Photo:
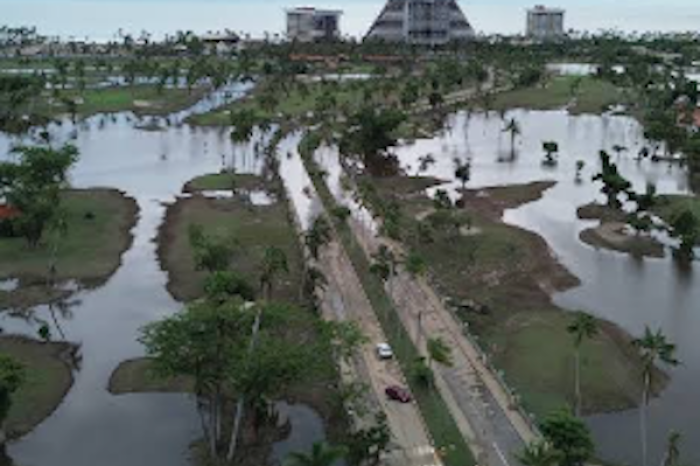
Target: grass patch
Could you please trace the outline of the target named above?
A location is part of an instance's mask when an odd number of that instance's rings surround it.
[[[266,248],[274,246],[286,252],[291,273],[281,276],[275,288],[275,298],[281,301],[298,302],[302,259],[296,235],[291,223],[287,206],[283,199],[269,206],[254,206],[238,198],[230,199],[209,199],[198,195],[191,198],[180,199],[168,209],[165,222],[159,234],[159,255],[162,266],[169,276],[168,289],[175,298],[184,302],[201,297],[205,273],[196,270],[188,233],[190,225],[200,224],[207,235],[232,236],[239,244],[239,252],[231,265],[242,277],[246,277],[254,288],[258,286],[261,261]]]
[[[693,195],[665,195],[659,196],[657,204],[652,209],[655,214],[662,218],[665,222],[670,223],[672,222],[674,218],[688,210],[692,212],[696,218],[700,219],[700,198]]]
[[[564,108],[571,103],[570,112],[574,114],[592,113],[597,115],[608,109],[612,105],[624,103],[629,100],[622,90],[609,82],[589,77],[555,77],[547,81],[546,85],[514,90],[496,94],[493,107],[497,109],[523,108],[537,110],[548,110]],[[576,93],[573,88],[577,80],[580,80],[580,87]]]
[[[135,225],[138,209],[134,200],[115,190],[99,189],[72,190],[62,193],[62,206],[65,210],[68,228],[66,234],[58,240],[57,265],[57,273],[56,277],[59,281],[76,280],[89,284],[104,282],[116,271],[121,262],[121,256],[131,243],[132,239],[131,230]],[[15,278],[28,281],[37,280],[46,281],[51,252],[51,248],[47,244],[48,238],[44,237],[42,245],[34,249],[30,249],[23,238],[0,238],[0,279]]]
[[[188,378],[180,377],[164,380],[156,376],[152,371],[152,362],[147,358],[141,358],[122,362],[112,374],[109,381],[108,389],[111,394],[118,395],[137,393],[194,393],[194,382]]]
[[[78,115],[83,117],[103,113],[115,113],[129,111],[142,115],[164,115],[185,109],[200,100],[207,90],[203,88],[196,89],[191,92],[185,89],[163,89],[162,93],[158,93],[157,86],[143,85],[136,86],[112,87],[101,89],[87,89],[82,93],[76,90],[60,91],[61,98],[66,98],[78,101],[77,109]],[[69,110],[59,101],[52,105],[46,107],[49,114],[65,113]]]
[[[21,337],[0,337],[0,352],[10,355],[25,366],[27,380],[15,395],[6,423],[9,438],[18,438],[30,432],[52,413],[60,404],[72,385],[73,381],[72,372],[65,360],[70,352],[71,346],[64,343],[41,343]]]
[[[265,188],[265,184],[257,175],[245,174],[217,173],[219,174],[211,174],[198,177],[189,182],[185,186],[184,191],[190,193],[205,191],[230,191],[234,188],[246,191],[261,190]]]
[[[445,451],[444,463],[449,466],[467,466],[477,464],[447,406],[439,394],[417,382],[408,376],[414,363],[421,355],[413,344],[381,282],[370,270],[370,264],[363,250],[350,230],[346,226],[336,222],[339,238],[348,255],[377,316],[409,384],[437,449]],[[335,199],[325,183],[320,171],[311,157],[313,144],[302,143],[300,147],[307,146],[302,155],[313,183],[327,211],[332,211],[337,205]]]

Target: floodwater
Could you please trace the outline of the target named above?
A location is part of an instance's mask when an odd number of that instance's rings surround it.
[[[624,254],[596,250],[579,241],[580,232],[594,223],[577,220],[576,208],[595,200],[604,202],[599,185],[589,180],[599,170],[598,151],[604,149],[613,154],[613,145],[625,146],[628,150],[613,158],[637,190],[643,191],[648,183],[655,183],[660,193],[689,193],[689,186],[684,170],[666,163],[636,162],[636,154],[644,145],[643,130],[635,120],[621,116],[571,116],[563,111],[540,112],[514,111],[506,114],[505,119],[515,118],[522,126],[522,136],[516,141],[516,157],[511,159],[510,136],[502,131],[506,124],[497,114],[457,114],[450,119],[450,129],[435,139],[418,141],[401,147],[396,151],[404,168],[411,174],[417,173],[421,157],[431,153],[437,161],[425,174],[448,180],[453,190],[460,186],[454,176],[454,158],[472,159],[472,179],[468,185],[474,188],[549,180],[558,182],[541,200],[507,212],[505,218],[507,222],[538,233],[546,239],[556,257],[583,282],[580,287],[557,295],[554,300],[565,309],[586,311],[616,323],[635,336],[641,334],[646,325],[663,330],[672,342],[677,342],[682,366],[673,370],[671,383],[658,400],[653,400],[650,409],[651,462],[661,461],[666,437],[672,429],[684,434],[684,450],[690,463],[700,461],[700,410],[694,409],[700,389],[700,347],[697,336],[700,332],[700,263],[696,262],[691,270],[680,270],[671,258],[636,260]],[[623,464],[641,464],[638,411],[594,416],[588,419],[603,458]],[[557,141],[560,147],[559,166],[551,170],[542,166],[543,141]],[[583,183],[575,183],[576,162],[584,159]]]
[[[203,112],[239,96],[250,87],[237,85],[208,97],[187,111],[165,118],[148,119],[161,127],[163,131],[142,131],[135,128],[141,121],[129,114],[92,117],[76,126],[67,121],[51,126],[50,131],[56,144],[70,139],[79,149],[81,158],[71,175],[72,184],[77,188],[108,187],[119,188],[138,202],[140,213],[132,247],[124,254],[122,266],[105,285],[95,290],[81,290],[73,296],[68,309],[58,313],[59,328],[51,328],[54,336],[65,334],[66,339],[81,344],[83,358],[81,370],[75,373],[75,384],[58,410],[34,431],[9,447],[9,453],[17,464],[25,466],[187,466],[189,445],[201,436],[194,400],[188,395],[140,394],[113,396],[106,391],[110,375],[122,361],[143,356],[144,350],[137,340],[140,328],[146,324],[172,314],[182,308],[165,289],[167,278],[157,262],[155,239],[166,209],[164,204],[174,202],[186,182],[199,175],[216,172],[224,166],[233,167],[240,173],[260,173],[263,161],[253,155],[252,146],[234,146],[227,131],[190,127],[181,123],[189,114]],[[287,409],[296,430],[274,448],[282,454],[296,447],[309,448],[313,442],[323,440],[324,435],[308,408],[298,406]],[[16,319],[7,314],[0,315],[0,325],[6,332],[36,336],[40,321],[52,322],[48,307],[38,307],[30,319]],[[27,141],[0,134],[0,159],[4,158],[13,144]],[[264,193],[250,193],[253,203],[269,202]],[[16,283],[8,281],[0,283],[2,289],[11,289]]]
[[[105,389],[111,373],[121,361],[144,354],[136,339],[141,326],[177,311],[181,307],[165,291],[166,278],[157,263],[154,240],[165,210],[163,203],[172,202],[188,179],[233,165],[239,173],[258,173],[263,161],[255,157],[250,147],[234,147],[226,131],[190,127],[181,123],[188,114],[200,112],[240,95],[244,87],[212,96],[188,111],[174,116],[140,121],[127,114],[94,117],[74,127],[69,121],[51,128],[58,141],[74,138],[82,157],[71,178],[76,187],[110,186],[121,189],[136,199],[141,210],[132,248],[123,256],[123,265],[103,288],[78,292],[67,316],[59,321],[68,340],[82,343],[84,361],[73,388],[60,408],[34,432],[10,447],[10,454],[21,464],[29,466],[147,465],[186,466],[188,445],[200,435],[193,401],[185,395],[142,395],[110,396]],[[623,254],[595,250],[580,242],[577,235],[591,223],[577,220],[576,207],[602,198],[597,185],[588,180],[599,169],[598,151],[620,145],[629,149],[616,157],[621,171],[642,191],[650,181],[663,193],[687,193],[689,188],[685,174],[680,167],[633,160],[644,143],[641,127],[632,119],[620,116],[569,116],[565,111],[540,112],[512,111],[505,118],[517,118],[524,134],[517,140],[515,157],[511,157],[510,137],[502,131],[506,123],[497,115],[459,113],[450,118],[448,129],[436,138],[403,145],[396,150],[405,171],[416,175],[422,157],[432,153],[437,162],[424,173],[447,180],[455,187],[453,158],[472,159],[472,188],[547,180],[559,182],[541,200],[506,213],[506,221],[543,235],[560,261],[582,280],[582,286],[556,296],[556,302],[567,309],[584,310],[611,320],[637,336],[646,325],[661,327],[678,346],[682,366],[672,371],[671,385],[650,407],[653,462],[660,459],[665,437],[672,428],[684,433],[687,462],[700,461],[700,411],[694,409],[696,393],[700,391],[700,346],[694,337],[700,330],[700,270],[680,271],[670,258],[638,261]],[[631,411],[588,418],[604,459],[639,465],[638,411]],[[305,192],[311,183],[295,150],[301,134],[292,134],[279,144],[280,170],[302,229],[308,227],[321,206]],[[542,142],[551,140],[560,143],[559,167],[552,169],[542,167]],[[8,331],[35,335],[38,324],[3,316],[0,325]],[[295,432],[308,434],[303,441],[319,440],[316,422],[301,408],[298,419],[311,419]],[[295,437],[274,447],[278,457],[297,446]],[[18,140],[0,134],[0,158]],[[586,161],[582,184],[575,183],[576,160]],[[163,131],[141,131],[133,127],[147,120],[156,124]],[[340,191],[339,171],[328,167],[334,191]],[[48,322],[48,309],[38,308],[37,315]]]

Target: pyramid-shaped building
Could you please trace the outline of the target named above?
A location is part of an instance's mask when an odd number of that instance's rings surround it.
[[[456,0],[388,0],[386,5],[368,32],[366,39],[390,42],[399,42],[422,45],[441,45],[453,41],[466,40],[474,37],[474,31]]]

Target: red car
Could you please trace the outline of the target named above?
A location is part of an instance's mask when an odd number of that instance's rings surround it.
[[[391,400],[406,404],[412,402],[412,396],[408,390],[399,386],[391,386],[386,388],[385,392],[388,398]]]

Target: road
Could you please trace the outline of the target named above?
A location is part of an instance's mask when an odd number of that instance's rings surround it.
[[[452,348],[453,367],[436,366],[437,387],[458,423],[460,429],[479,459],[479,463],[494,466],[512,466],[517,463],[515,455],[523,450],[525,445],[537,438],[523,414],[512,407],[510,397],[493,372],[485,363],[481,353],[464,334],[464,330],[440,299],[429,283],[423,278],[415,278],[401,269],[387,286],[387,292],[392,298],[398,312],[414,343],[425,352],[428,337],[441,338]],[[399,258],[405,255],[401,245],[376,236],[368,231],[365,225],[353,218],[352,227],[356,237],[370,258],[382,244],[389,246]]]
[[[350,261],[341,245],[334,241],[322,250],[320,260],[315,265],[326,277],[327,285],[320,295],[321,313],[327,321],[356,322],[371,343],[363,346],[351,361],[341,361],[341,376],[346,385],[359,382],[367,385],[369,389],[360,403],[369,413],[385,412],[392,435],[392,451],[381,460],[384,466],[443,466],[437,455],[416,403],[404,405],[388,401],[384,393],[386,387],[392,385],[406,385],[404,377],[396,361],[382,362],[375,355],[374,344],[386,341],[379,322]],[[325,214],[323,207],[297,153],[296,144],[286,148],[293,157],[282,158],[282,170],[298,175],[284,178],[299,232],[309,225],[308,214]],[[373,419],[354,412],[356,428],[368,427]]]

